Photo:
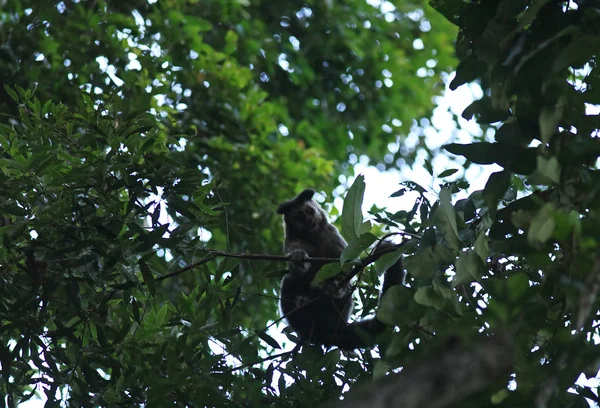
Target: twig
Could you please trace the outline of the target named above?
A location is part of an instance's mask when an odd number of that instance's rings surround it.
[[[188,271],[197,267],[201,265],[209,262],[215,259],[217,257],[215,256],[208,256],[197,262],[191,264],[185,267],[173,272],[160,276],[155,279],[155,281],[161,281],[178,275]]]
[[[232,368],[224,373],[228,374],[231,373],[235,371],[244,369],[259,364],[282,357],[284,357],[288,355],[290,355],[295,352],[296,348],[296,346],[294,349],[284,352],[266,357],[258,361],[246,364],[245,364]]]

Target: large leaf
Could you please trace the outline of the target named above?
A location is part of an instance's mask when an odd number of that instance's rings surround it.
[[[510,171],[504,170],[504,171],[492,173],[488,179],[483,192],[483,196],[486,203],[489,207],[495,209],[497,205],[499,200],[503,198],[507,191],[510,185],[510,179],[511,175]]]
[[[462,253],[456,263],[456,274],[451,284],[455,287],[461,285],[470,283],[474,281],[479,281],[486,272],[485,266],[480,256],[474,250],[468,250]]]
[[[362,207],[363,199],[365,188],[364,175],[358,175],[349,190],[344,201],[342,215],[342,228],[341,232],[343,236],[347,241],[351,241],[361,235],[363,222]]]
[[[361,253],[367,249],[375,242],[377,238],[372,234],[367,232],[352,240],[348,242],[348,245],[343,251],[340,258],[340,262],[343,264],[350,260],[354,259],[359,257]]]

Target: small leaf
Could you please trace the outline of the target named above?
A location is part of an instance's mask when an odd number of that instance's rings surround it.
[[[541,112],[539,118],[540,135],[543,143],[548,143],[553,135],[558,132],[558,126],[559,122],[562,117],[562,110],[563,103],[558,103],[553,106],[548,107],[544,107]]]
[[[451,193],[449,187],[443,187],[440,193],[440,209],[442,213],[446,218],[455,236],[458,238],[458,230],[456,220],[456,215],[453,207],[451,201]]]
[[[144,283],[148,288],[151,294],[151,295],[155,295],[156,291],[156,283],[153,275],[150,269],[145,262],[141,261],[139,263],[140,269]]]
[[[510,171],[504,170],[503,171],[492,173],[488,179],[488,180],[483,191],[484,202],[485,201],[489,208],[496,208],[498,202],[506,193],[510,185],[510,181],[511,175]]]
[[[444,178],[454,174],[459,171],[457,170],[459,169],[447,169],[438,175],[438,178]]]
[[[259,338],[266,342],[267,344],[276,349],[281,349],[281,347],[279,344],[275,339],[264,332],[259,330],[258,334]]]
[[[77,309],[81,309],[81,302],[80,289],[78,281],[75,279],[70,279],[68,282],[67,290],[68,298]]]
[[[556,184],[560,183],[561,167],[556,157],[545,158],[541,156],[537,156],[537,173],[542,176],[546,179]]]
[[[156,314],[156,319],[155,317],[154,323],[157,327],[161,327],[165,321],[168,309],[166,302],[159,310]]]
[[[74,326],[74,325],[79,323],[81,322],[81,318],[79,316],[75,316],[68,321],[65,326],[69,328]]]
[[[426,159],[423,166],[424,166],[428,173],[433,177],[434,175],[433,167],[430,161]]]
[[[538,211],[538,213],[533,218],[529,227],[527,238],[529,243],[533,246],[541,243],[545,243],[553,234],[555,227],[555,221],[553,216],[554,208],[552,204],[548,203]]]
[[[18,101],[18,97],[15,91],[10,87],[6,84],[4,84],[4,88],[5,90],[14,101]]]
[[[398,190],[389,196],[392,198],[399,197],[400,197],[404,195],[407,191],[407,189],[405,188],[400,188],[402,189]]]
[[[225,38],[225,43],[224,52],[229,55],[233,54],[235,51],[237,47],[238,41],[238,35],[235,31],[231,30],[230,30],[226,33]]]
[[[372,222],[369,220],[365,221],[364,221],[361,227],[360,235],[364,234],[369,233],[372,228]]]
[[[485,263],[489,255],[490,250],[489,245],[489,238],[486,234],[484,229],[478,235],[474,247],[475,251]]]
[[[342,219],[342,234],[347,241],[350,241],[355,238],[358,237],[362,228],[363,219],[362,212],[362,205],[365,188],[364,175],[359,175],[349,189],[343,204]]]

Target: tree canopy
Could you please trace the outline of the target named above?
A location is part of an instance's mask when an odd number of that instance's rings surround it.
[[[198,0],[70,1],[0,0],[0,325],[1,397],[9,407],[42,395],[47,406],[306,406],[326,403],[343,406],[464,407],[496,406],[583,407],[598,399],[593,379],[598,373],[600,263],[599,204],[600,7],[594,1],[442,0],[375,1],[260,1]],[[346,352],[307,345],[293,348],[298,339],[278,314],[278,283],[287,268],[281,250],[283,232],[276,205],[311,186],[349,239],[348,251],[321,272],[354,270],[360,308],[354,319],[373,314],[393,328],[379,337],[377,351]],[[427,133],[436,98],[455,69],[450,89],[475,82],[484,92],[462,113],[464,119],[475,119],[485,131],[465,143],[452,139],[443,152],[429,147]],[[363,214],[364,179],[353,171],[359,157],[388,170],[423,165],[432,173],[428,184],[406,179],[389,199],[410,201],[406,212],[376,207]],[[464,171],[434,171],[430,160],[437,155],[449,155],[458,168],[495,164],[502,169],[491,174],[483,190],[471,189]],[[407,284],[392,287],[377,306],[378,273],[401,255],[405,261]],[[397,236],[396,251],[377,260],[369,256],[374,241],[386,235]],[[343,211],[330,204],[345,190]]]

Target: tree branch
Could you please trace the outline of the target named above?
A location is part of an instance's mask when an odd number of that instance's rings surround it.
[[[360,408],[364,407],[377,408],[397,407],[410,408],[441,408],[449,406],[469,395],[484,389],[494,381],[506,376],[514,369],[512,341],[505,335],[497,335],[483,339],[475,344],[455,346],[450,346],[439,355],[406,367],[399,374],[391,374],[375,381],[367,387],[349,394],[344,400],[326,406],[330,408]]]
[[[207,255],[199,261],[191,264],[178,270],[172,272],[158,277],[154,280],[160,281],[179,275],[211,261],[219,257],[224,257],[246,259],[257,260],[288,261],[291,259],[287,256],[264,254],[251,254],[243,253],[227,252],[211,249],[203,248],[200,250],[207,252]],[[309,257],[304,260],[304,262],[311,262],[328,263],[339,262],[339,258],[315,257]]]
[[[217,256],[221,256],[225,257],[246,259],[261,260],[284,261],[288,261],[291,259],[287,256],[281,255],[259,254],[238,253],[232,252],[227,252],[211,249],[201,249],[208,253]],[[319,257],[310,257],[303,260],[303,262],[313,262],[328,263],[339,262],[339,258]]]
[[[167,274],[158,277],[154,280],[161,281],[179,275],[211,261],[219,257],[224,257],[255,260],[286,261],[291,261],[290,257],[284,255],[256,254],[229,252],[205,248],[200,248],[207,253],[205,257],[199,261],[191,264],[185,267]],[[343,280],[340,285],[347,283],[367,266],[386,254],[392,252],[401,247],[404,243],[394,245],[378,250],[379,244],[385,241],[380,241],[371,254],[362,259]],[[307,257],[303,262],[315,263],[313,262],[324,263],[330,263],[339,262],[339,258],[321,257]]]

